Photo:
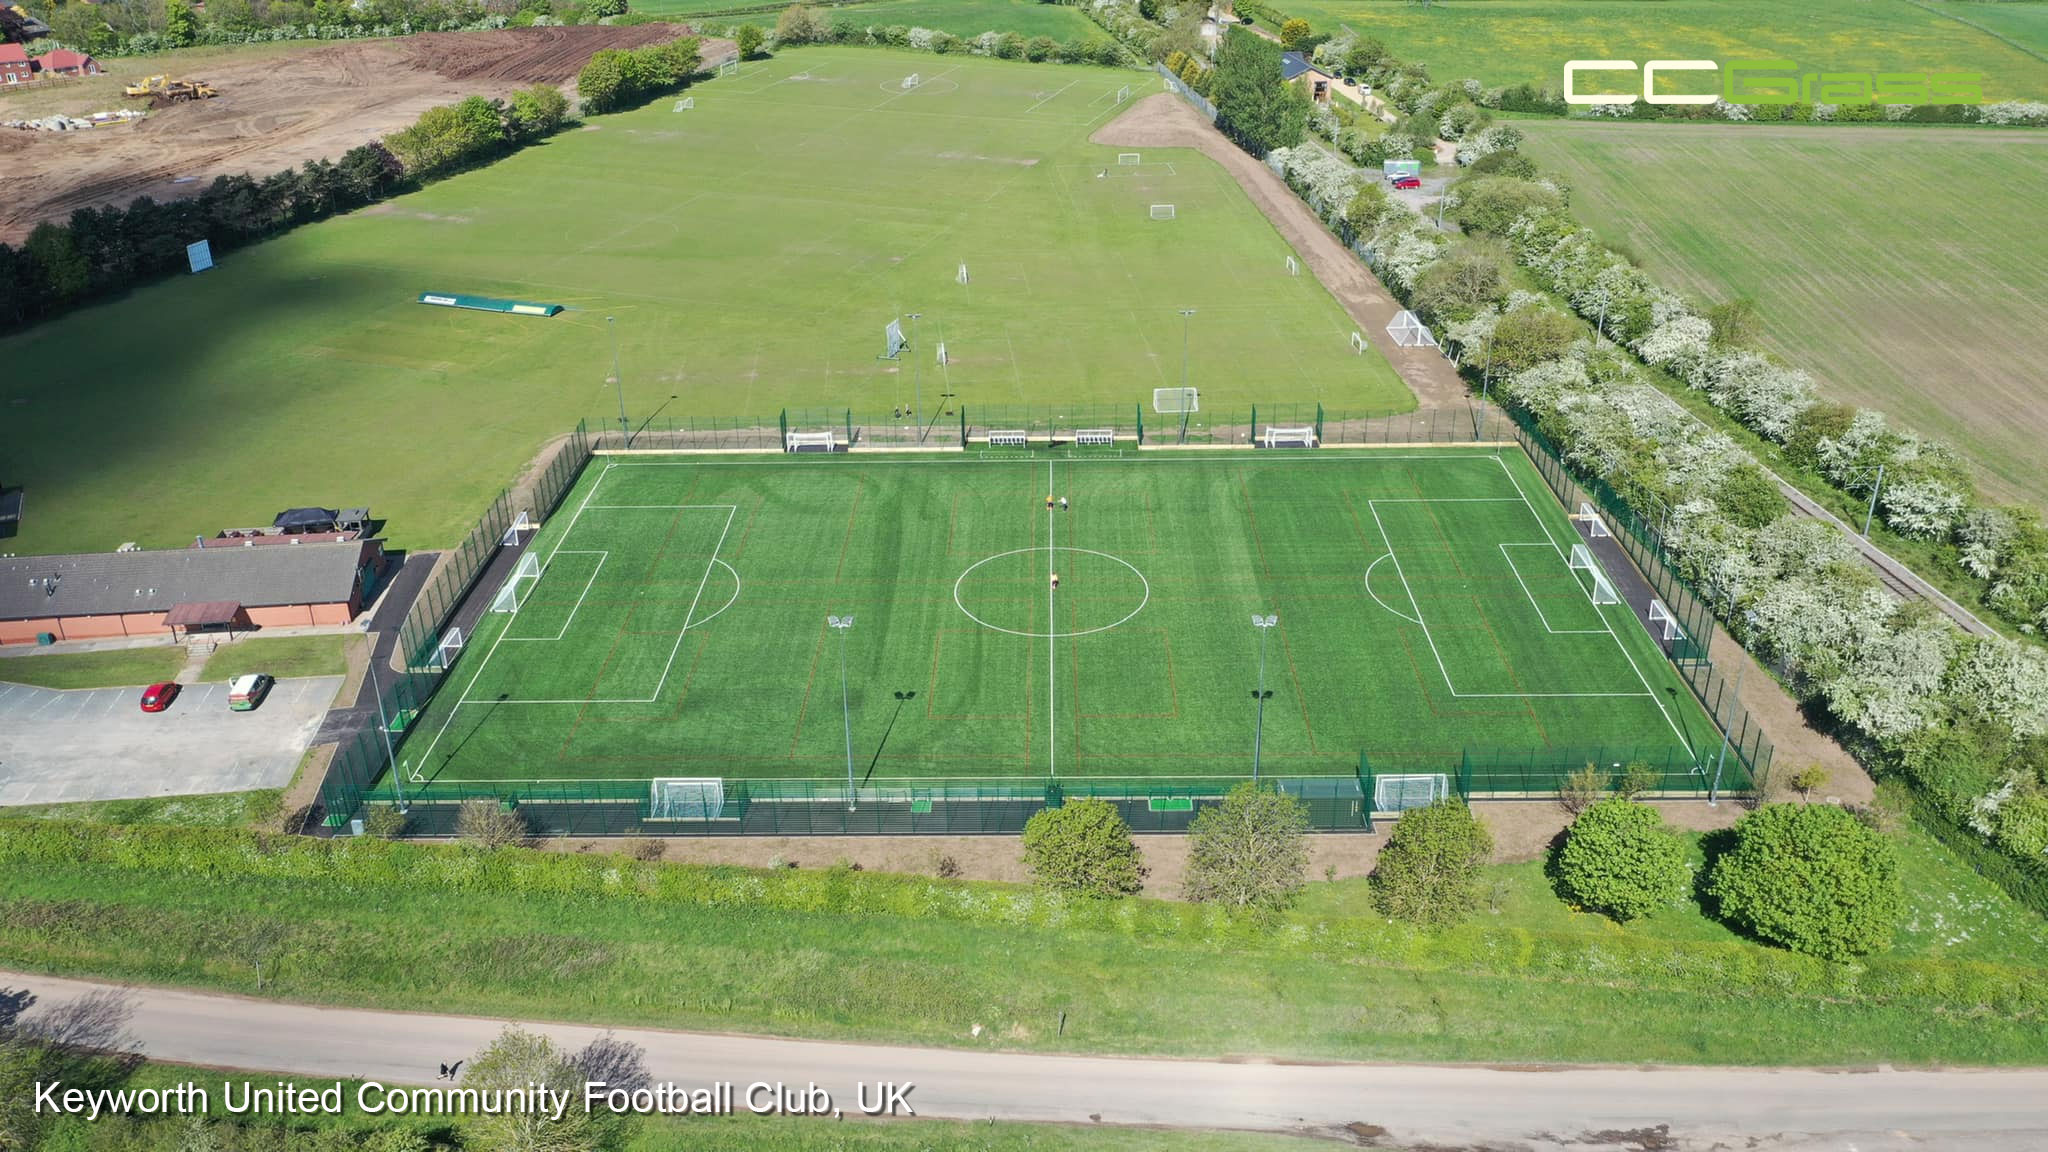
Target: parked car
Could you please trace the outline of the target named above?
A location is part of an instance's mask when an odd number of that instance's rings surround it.
[[[1422,185],[1420,178],[1413,176],[1401,176],[1394,179],[1393,187],[1398,190],[1411,190],[1420,189]]]
[[[230,683],[229,708],[235,711],[248,711],[256,709],[261,703],[274,683],[274,678],[267,674],[255,673],[238,677]]]
[[[148,713],[159,713],[165,711],[176,698],[181,686],[174,682],[163,682],[148,686],[141,697],[140,704],[141,711]]]

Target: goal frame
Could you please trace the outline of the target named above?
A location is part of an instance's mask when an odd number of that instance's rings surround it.
[[[1648,623],[1661,641],[1669,643],[1686,639],[1686,633],[1675,616],[1662,601],[1652,598],[1647,614]]]
[[[520,591],[521,580],[530,580],[536,584],[543,571],[538,555],[529,551],[520,556],[512,573],[494,596],[489,609],[493,613],[516,613],[523,601]]]
[[[1376,812],[1397,812],[1426,807],[1453,794],[1449,774],[1424,774],[1375,775],[1373,782],[1372,810]],[[1416,796],[1415,787],[1422,785],[1423,795]]]
[[[649,780],[649,795],[647,817],[649,821],[717,820],[724,817],[725,791],[723,778],[654,778]]]
[[[534,529],[529,510],[522,509],[517,514],[501,539],[501,546],[515,546],[522,542],[521,533],[531,534]]]
[[[1300,275],[1300,268],[1297,259],[1292,255],[1288,255],[1285,259],[1285,265],[1288,275],[1292,277]]]
[[[1175,204],[1154,204],[1149,206],[1150,219],[1157,221],[1169,221],[1177,219]]]
[[[1591,586],[1588,590],[1589,597],[1595,606],[1622,603],[1617,589],[1584,543],[1575,543],[1569,556],[1568,568],[1573,571],[1586,571],[1591,579]]]
[[[785,437],[785,452],[792,453],[821,450],[827,453],[833,453],[839,451],[839,440],[837,434],[831,430],[815,431],[790,430]]]
[[[1439,343],[1426,325],[1413,311],[1403,309],[1387,326],[1386,332],[1399,347],[1419,347],[1440,348]]]
[[[451,625],[441,636],[436,647],[434,668],[445,669],[451,667],[465,646],[466,641],[462,628]]]
[[[1153,389],[1153,409],[1156,414],[1169,415],[1179,415],[1199,412],[1199,390],[1194,387],[1168,387]]]
[[[1121,166],[1136,165],[1142,165],[1142,153],[1134,152],[1117,154],[1117,164]]]
[[[1315,448],[1319,445],[1314,426],[1286,426],[1266,425],[1260,439],[1261,446],[1269,449],[1285,447]]]
[[[1350,346],[1355,354],[1362,355],[1366,352],[1368,345],[1367,341],[1360,332],[1354,330],[1350,335]]]

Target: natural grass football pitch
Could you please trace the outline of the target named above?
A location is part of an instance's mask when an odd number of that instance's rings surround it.
[[[1572,184],[1574,211],[1605,238],[1625,245],[1657,279],[1704,303],[1747,296],[1759,303],[1767,346],[1787,362],[1810,371],[1828,396],[1885,410],[1905,425],[1955,443],[1999,496],[2048,502],[2048,466],[2039,447],[2048,435],[2048,409],[2033,401],[2048,348],[2048,301],[2039,289],[2048,257],[2048,229],[2040,228],[2040,189],[2048,186],[2048,136],[2035,131],[1865,126],[1731,126],[1525,122],[1526,151]]]
[[[1190,378],[1209,409],[1295,401],[1364,412],[1408,411],[1415,400],[1377,353],[1352,354],[1349,317],[1313,277],[1287,275],[1288,246],[1222,168],[1191,150],[1149,150],[1132,166],[1087,137],[1158,82],[1148,73],[849,48],[792,50],[691,89],[687,111],[671,98],[588,124],[478,171],[225,257],[216,271],[166,282],[0,342],[0,452],[9,485],[26,484],[31,512],[8,551],[110,550],[126,540],[164,547],[305,503],[371,506],[398,548],[447,546],[542,443],[587,417],[616,416],[606,316],[615,317],[625,405],[631,420],[775,418],[780,408],[834,407],[873,417],[914,401],[968,406],[1106,402],[1124,409],[1181,380],[1184,307]],[[456,311],[415,302],[426,289],[555,302],[575,310],[551,319]],[[885,322],[919,311],[917,360],[880,361]],[[1151,220],[1152,203],[1174,203],[1176,220]]]
[[[1013,32],[1026,37],[1044,35],[1063,42],[1078,39],[1107,39],[1107,34],[1076,7],[1048,4],[1040,0],[878,0],[874,2],[819,7],[814,10],[825,22],[836,24],[845,21],[882,29],[891,26],[926,27],[969,39],[986,31]],[[657,16],[693,19],[697,26],[712,34],[720,34],[727,26],[750,22],[765,29],[773,29],[779,14],[773,11],[726,15],[706,15],[748,6],[731,0],[642,0],[633,10]]]
[[[1596,606],[1566,559],[1578,535],[1519,450],[1412,448],[1363,453],[1149,454],[1139,457],[598,458],[530,548],[545,564],[514,612],[487,614],[400,754],[414,781],[691,777],[844,779],[848,757],[838,681],[843,644],[854,770],[862,778],[1232,776],[1249,774],[1261,653],[1254,613],[1279,616],[1267,639],[1263,770],[1271,776],[1351,773],[1363,748],[1382,762],[1455,764],[1463,747],[1609,746],[1661,757],[1688,746],[1711,755],[1715,732],[1626,605]],[[1069,510],[1046,509],[1048,492],[1069,498]],[[855,618],[841,634],[827,616]]]
[[[1419,5],[1382,0],[1278,0],[1276,7],[1327,32],[1346,26],[1380,40],[1403,60],[1426,64],[1439,82],[1475,77],[1487,85],[1529,84],[1560,90],[1564,62],[1576,59],[1707,59],[1720,61],[1786,58],[1813,72],[1982,74],[1985,100],[2043,99],[2048,93],[2048,6],[2041,3],[1923,4],[1908,0],[1821,0],[1795,5],[1778,0],[1492,0],[1482,3]],[[1701,91],[1696,85],[1671,91]]]

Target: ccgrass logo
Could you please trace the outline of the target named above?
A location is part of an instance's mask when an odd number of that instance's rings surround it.
[[[1563,95],[1569,105],[1631,104],[1639,100],[1656,105],[1706,105],[1721,100],[1734,105],[1787,105],[1796,103],[1965,104],[1983,104],[1981,74],[1944,72],[1801,72],[1796,62],[1784,59],[1744,59],[1723,64],[1710,60],[1652,60],[1640,66],[1641,91],[1582,95],[1576,90],[1580,72],[1637,72],[1638,64],[1628,60],[1573,60],[1564,64]],[[1707,71],[1720,73],[1719,93],[1681,94],[1658,92],[1656,80],[1660,74]]]

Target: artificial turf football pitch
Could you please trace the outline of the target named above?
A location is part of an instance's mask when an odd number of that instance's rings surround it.
[[[1685,764],[1713,750],[1714,729],[1627,604],[1597,605],[1566,560],[1579,533],[1519,449],[1423,447],[1357,452],[1183,452],[1055,457],[1040,453],[738,457],[599,456],[528,546],[541,575],[516,582],[517,610],[487,613],[399,753],[413,782],[706,778],[843,780],[850,752],[841,714],[841,657],[854,769],[864,780],[1241,776],[1249,772],[1264,659],[1263,771],[1276,776],[1349,774],[1365,749],[1380,763],[1456,763],[1463,748],[1619,747]]]

